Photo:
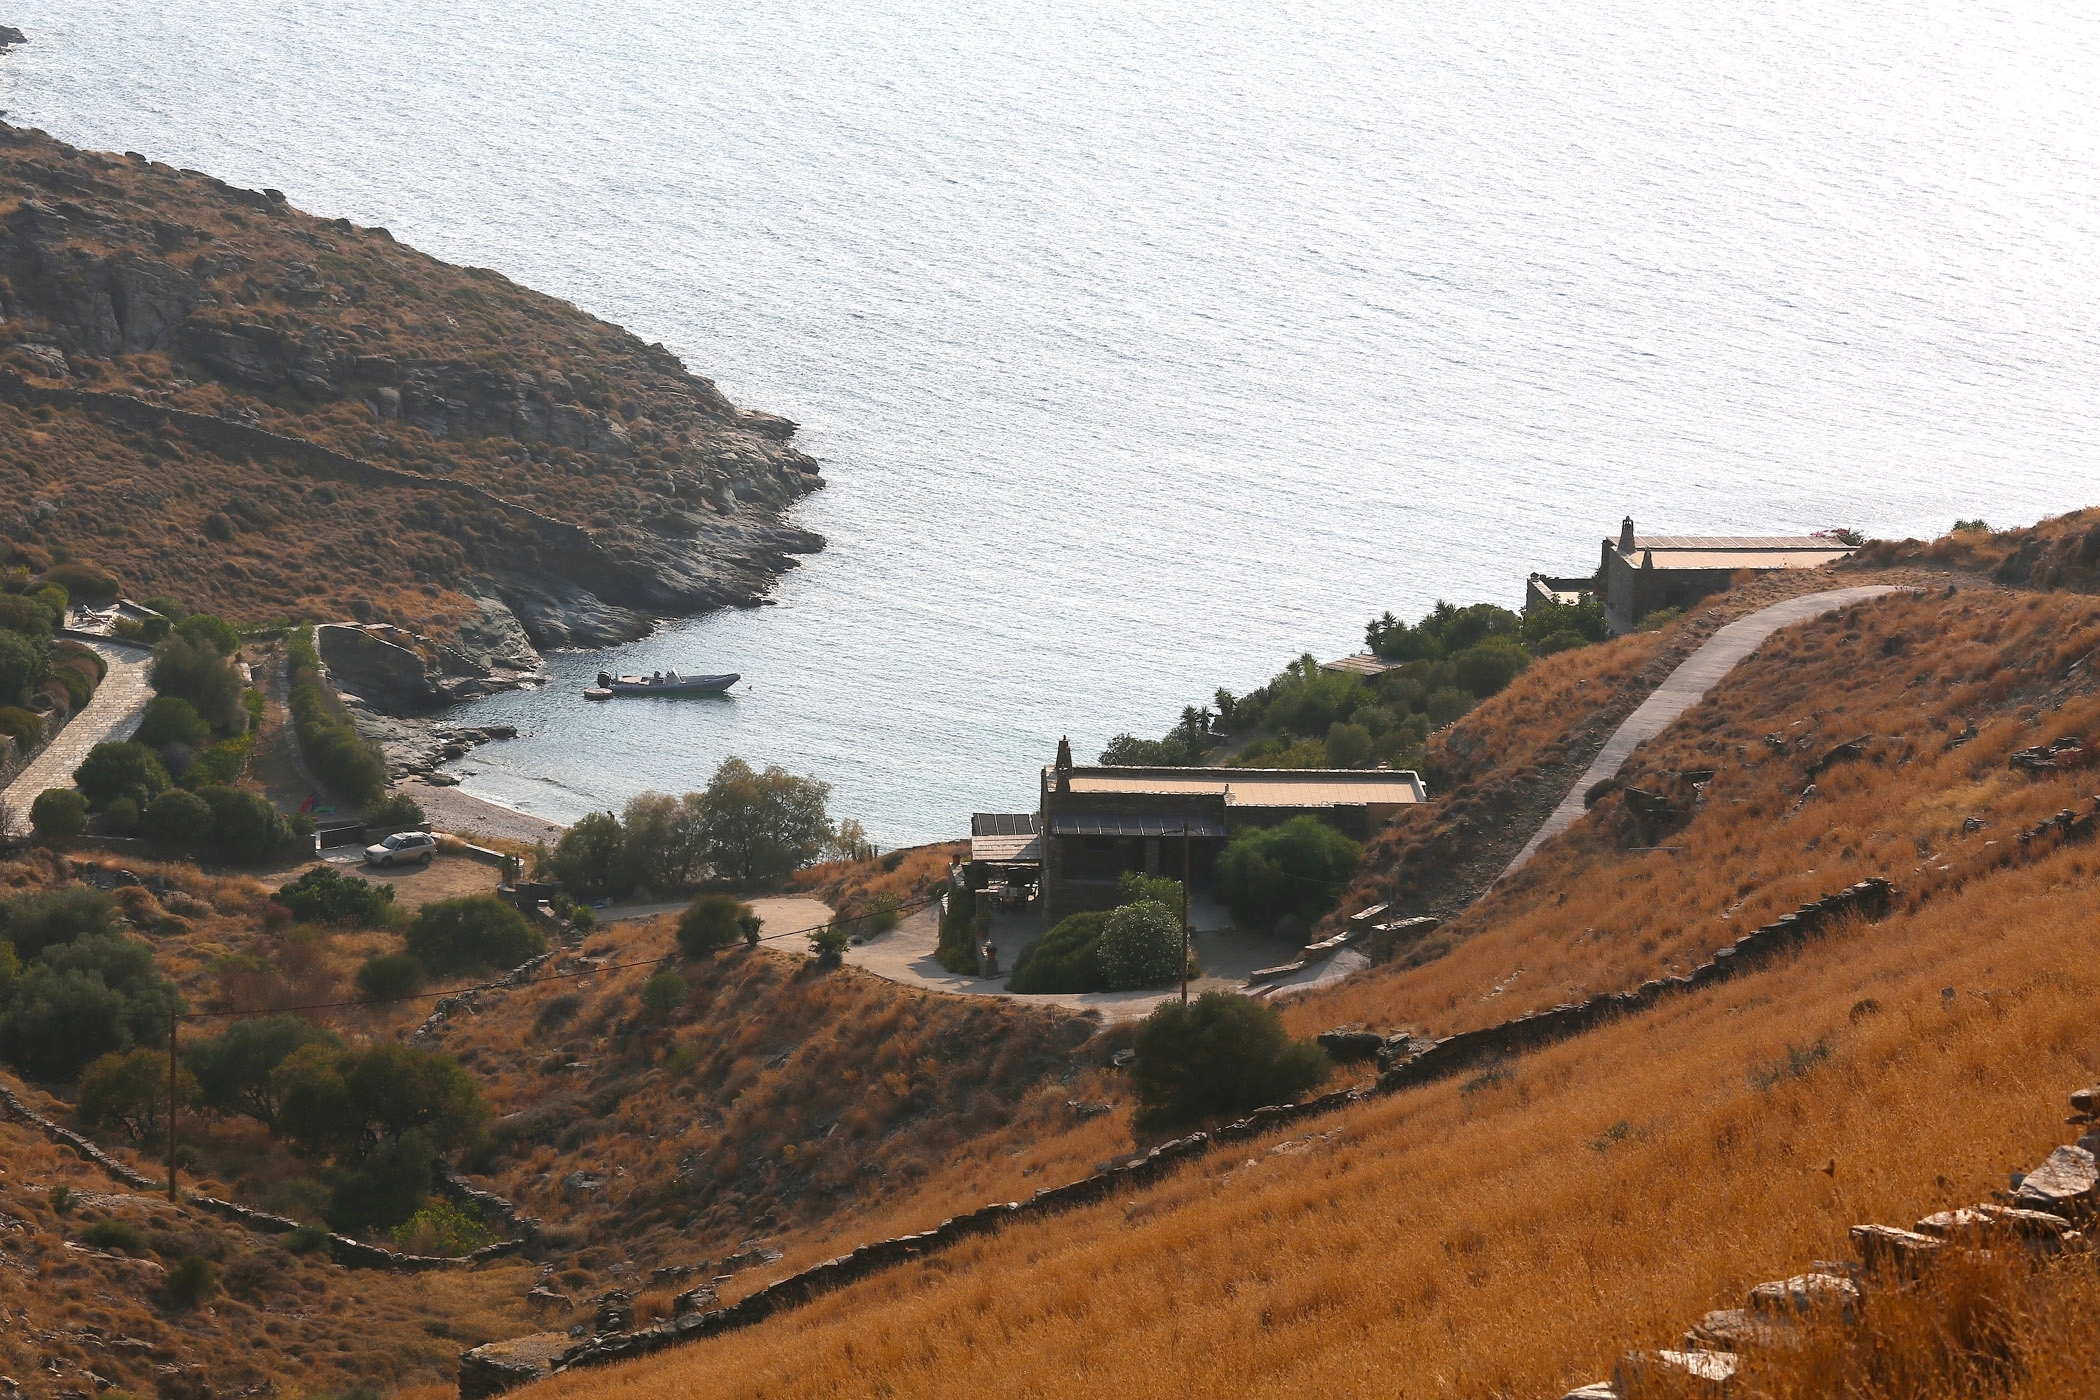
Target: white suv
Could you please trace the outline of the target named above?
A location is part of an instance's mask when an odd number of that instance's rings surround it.
[[[391,834],[380,843],[366,847],[365,855],[368,864],[385,867],[412,862],[428,865],[435,853],[436,839],[432,834],[418,831]]]

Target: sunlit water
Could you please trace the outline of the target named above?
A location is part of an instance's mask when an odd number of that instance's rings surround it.
[[[1440,595],[1518,603],[1528,570],[1583,570],[1626,511],[1652,532],[1939,531],[1960,515],[2015,522],[2099,500],[2100,30],[2087,5],[1760,3],[997,4],[984,0],[456,3],[42,0],[11,15],[33,42],[0,62],[8,120],[286,192],[302,208],[379,225],[444,259],[492,266],[670,345],[739,401],[796,418],[833,484],[799,511],[832,545],[778,587],[779,607],[680,623],[612,656],[554,657],[555,687],[469,706],[526,734],[473,755],[467,790],[564,819],[649,787],[694,787],[725,753],[818,774],[884,844],[963,832],[971,809],[1024,807],[1060,733],[1085,756],[1120,729],[1160,733],[1186,701],[1260,682],[1296,652],[1345,653],[1376,611],[1418,612]],[[723,701],[585,703],[577,686],[603,666],[743,671],[751,688]]]

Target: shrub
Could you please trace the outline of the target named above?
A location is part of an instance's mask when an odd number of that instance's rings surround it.
[[[1100,945],[1108,914],[1089,911],[1068,916],[1027,947],[1016,957],[1007,990],[1026,994],[1094,992],[1110,989],[1100,961]]]
[[[0,734],[14,739],[19,752],[26,752],[39,746],[43,740],[44,726],[42,718],[34,712],[15,705],[0,706]]]
[[[1311,1042],[1291,1039],[1274,1007],[1232,992],[1208,992],[1189,1004],[1167,1001],[1141,1022],[1137,1030],[1131,1076],[1139,1106],[1132,1125],[1141,1139],[1235,1116],[1265,1105],[1289,1102],[1326,1079],[1333,1068],[1325,1052]]]
[[[850,941],[850,935],[844,927],[834,924],[815,929],[809,936],[811,951],[819,966],[827,968],[839,966],[844,952]]]
[[[694,899],[680,917],[677,930],[677,939],[680,950],[688,959],[698,959],[731,946],[741,937],[740,919],[752,912],[747,905],[726,894],[704,894]]]
[[[172,695],[159,695],[148,703],[138,730],[134,736],[135,742],[157,749],[171,743],[179,743],[194,748],[207,744],[211,734],[210,726],[200,717],[195,707],[188,700]]]
[[[157,645],[148,678],[156,693],[186,699],[214,731],[231,734],[244,732],[249,715],[241,700],[242,684],[226,658],[212,642],[176,633]]]
[[[646,1018],[653,1021],[666,1019],[686,1004],[691,995],[691,985],[676,972],[666,971],[652,977],[643,985],[640,995],[641,1010]]]
[[[1172,878],[1133,870],[1123,872],[1118,879],[1117,906],[1121,906],[1149,900],[1165,905],[1178,913],[1181,907],[1183,894],[1181,882]]]
[[[420,828],[426,820],[425,812],[412,797],[405,793],[393,793],[369,803],[362,809],[361,818],[366,826],[382,828],[388,832],[411,830]]]
[[[454,1257],[465,1255],[494,1242],[494,1237],[481,1221],[452,1205],[433,1198],[393,1232],[397,1249],[412,1255]]]
[[[82,1074],[76,1110],[82,1123],[92,1128],[117,1127],[136,1143],[145,1143],[162,1136],[168,1102],[169,1068],[165,1051],[140,1047],[125,1053],[108,1053],[90,1064]],[[188,1071],[178,1071],[176,1085],[179,1104],[194,1104],[199,1098],[198,1080]]]
[[[212,848],[219,857],[235,864],[257,864],[272,860],[286,853],[294,837],[290,823],[271,804],[259,795],[239,789],[217,785],[200,788],[196,794],[209,806]]]
[[[372,927],[387,927],[395,913],[395,890],[390,884],[341,873],[326,864],[314,866],[270,895],[270,899],[286,907],[299,922]]]
[[[201,1306],[212,1299],[218,1292],[217,1275],[210,1261],[198,1255],[191,1255],[181,1260],[166,1276],[166,1290],[171,1301],[176,1307],[186,1309]]]
[[[0,902],[0,931],[24,962],[33,961],[47,948],[71,943],[84,936],[113,932],[115,903],[108,892],[82,885],[15,895]]]
[[[76,791],[69,789],[47,789],[32,802],[31,815],[32,825],[37,835],[45,840],[69,840],[82,834],[86,828],[88,809],[87,799]]]
[[[567,829],[546,861],[550,872],[556,880],[583,901],[610,898],[629,892],[633,883],[626,852],[625,835],[617,818],[609,812],[590,812]]]
[[[69,1077],[106,1053],[129,1049],[135,1040],[153,1041],[163,1036],[169,1016],[182,1007],[175,988],[155,973],[151,950],[139,941],[117,934],[90,934],[68,944],[48,947],[21,979],[0,1026],[0,1039],[9,1060],[34,1078],[49,1080]]]
[[[190,616],[189,610],[177,600],[163,595],[156,595],[142,601],[142,606],[165,617],[171,625],[180,623]]]
[[[213,811],[209,803],[194,793],[173,788],[156,798],[145,810],[141,823],[142,832],[149,838],[189,849],[210,845],[212,838]]]
[[[950,891],[946,910],[941,917],[937,940],[936,957],[942,968],[959,975],[976,975],[979,967],[974,921],[975,893],[965,888]]]
[[[1360,845],[1311,815],[1303,815],[1276,826],[1243,830],[1220,853],[1217,868],[1222,890],[1237,922],[1249,930],[1262,931],[1273,927],[1279,917],[1289,912],[1310,923],[1333,909],[1360,856]]]
[[[386,954],[372,957],[361,966],[355,979],[359,991],[366,1000],[374,1002],[388,1002],[412,997],[423,988],[425,977],[424,966],[411,954]]]
[[[50,648],[48,640],[8,630],[0,632],[0,702],[12,706],[24,706],[44,681],[50,672]]]
[[[1183,968],[1182,933],[1178,912],[1150,899],[1122,906],[1109,914],[1103,927],[1098,954],[1103,976],[1112,990],[1137,990],[1167,985],[1180,977]]]
[[[64,589],[70,599],[78,599],[88,603],[105,604],[116,599],[121,588],[117,579],[103,571],[82,563],[69,562],[55,565],[44,573],[42,580]]]
[[[100,809],[119,797],[130,797],[136,804],[146,805],[172,785],[167,770],[153,750],[140,743],[103,742],[96,744],[73,774],[76,784],[94,808]]]
[[[410,925],[406,935],[407,950],[421,961],[426,969],[439,975],[514,967],[546,951],[546,939],[511,905],[491,895],[473,895],[426,904]]]
[[[201,1102],[216,1112],[246,1116],[263,1125],[274,1136],[280,1129],[283,1087],[276,1078],[280,1066],[295,1053],[311,1045],[331,1051],[340,1045],[335,1035],[293,1014],[278,1014],[237,1020],[217,1037],[192,1042],[184,1049],[184,1059],[196,1076]]]
[[[113,1218],[103,1218],[90,1223],[80,1233],[80,1242],[95,1249],[142,1258],[149,1250],[145,1234],[135,1225]]]
[[[173,635],[190,641],[208,644],[223,657],[232,657],[240,650],[241,640],[238,630],[226,621],[212,614],[193,614],[173,626]]]
[[[1457,686],[1443,686],[1430,693],[1425,701],[1425,713],[1433,726],[1440,728],[1454,722],[1472,708],[1475,698],[1471,692]]]
[[[1372,743],[1369,729],[1360,724],[1337,722],[1330,726],[1325,744],[1328,761],[1337,767],[1358,767],[1370,757]]]
[[[110,803],[102,816],[102,830],[112,837],[129,837],[137,831],[140,820],[139,804],[130,796],[123,796]]]
[[[640,882],[661,896],[690,887],[706,868],[697,837],[703,803],[700,793],[687,793],[682,799],[658,792],[645,792],[628,801],[621,821],[626,869],[620,881],[627,889]]]
[[[32,638],[49,637],[64,619],[42,601],[20,596],[0,595],[0,629],[19,633]]]
[[[286,664],[289,687],[289,706],[300,748],[322,782],[355,803],[377,802],[385,793],[387,770],[383,755],[358,735],[334,696],[324,687],[312,626],[308,623],[294,632],[287,643]]]
[[[1529,664],[1531,657],[1516,640],[1498,638],[1469,647],[1452,658],[1458,684],[1477,698],[1484,699],[1501,691]]]
[[[330,1231],[325,1225],[305,1222],[283,1236],[282,1246],[286,1252],[296,1255],[306,1255],[332,1252],[333,1244]]]
[[[202,752],[193,754],[183,773],[183,781],[189,788],[198,789],[209,786],[231,786],[246,768],[254,739],[253,731],[213,744]],[[177,757],[188,751],[184,745],[170,745],[165,752],[171,757]]]
[[[54,663],[49,672],[45,684],[46,690],[55,685],[63,690],[68,710],[76,713],[88,704],[96,687],[95,681],[83,668],[73,663]]]

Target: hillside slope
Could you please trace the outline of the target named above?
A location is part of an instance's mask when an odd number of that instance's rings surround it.
[[[139,596],[162,591],[242,622],[287,615],[391,622],[487,654],[518,645],[602,644],[641,635],[654,617],[749,602],[821,539],[783,522],[783,511],[823,482],[785,419],[740,409],[664,349],[487,270],[449,266],[395,242],[384,230],[308,216],[271,192],[250,191],[134,156],[103,156],[0,123],[0,470],[13,473],[19,512],[6,529],[35,548],[90,554]]]
[[[2100,848],[2063,839],[2056,813],[2089,810],[2093,775],[2070,740],[2100,726],[2100,601],[2072,595],[1943,588],[1902,593],[1782,633],[1637,758],[1634,776],[1670,800],[1666,810],[1609,798],[1470,916],[1446,956],[1411,968],[1394,963],[1292,1004],[1285,1016],[1301,1034],[1349,1020],[1443,1034],[1680,969],[1803,900],[1879,874],[1900,888],[1885,917],[1844,919],[1793,952],[1717,985],[1681,989],[1598,1030],[1206,1156],[1159,1185],[977,1239],[846,1288],[768,1322],[642,1362],[559,1376],[532,1393],[556,1396],[1369,1394],[1549,1396],[1609,1373],[1621,1349],[1672,1344],[1706,1309],[1739,1304],[1748,1285],[1848,1254],[1847,1228],[1977,1202],[2050,1150],[2064,1093],[2100,1072],[2088,1025],[2100,924],[2093,898]],[[1924,1367],[1904,1394],[1974,1393]],[[959,1191],[917,1227],[984,1199]]]

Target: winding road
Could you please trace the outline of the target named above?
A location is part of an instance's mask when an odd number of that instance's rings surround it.
[[[49,788],[73,788],[73,773],[96,743],[130,737],[152,695],[147,679],[151,649],[112,641],[96,640],[88,642],[108,663],[108,672],[89,702],[4,790],[6,834],[11,837],[28,835],[31,831],[30,810],[35,798]]]
[[[1805,595],[1776,603],[1725,626],[1681,663],[1615,731],[1583,775],[1497,879],[1499,885],[1522,868],[1543,843],[1570,827],[1585,811],[1584,795],[1598,782],[1616,775],[1640,744],[1656,736],[1701,699],[1740,662],[1779,629],[1897,590],[1891,585],[1866,585]]]

